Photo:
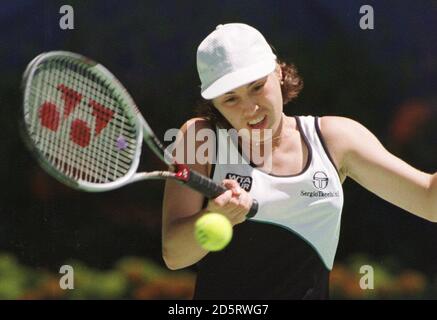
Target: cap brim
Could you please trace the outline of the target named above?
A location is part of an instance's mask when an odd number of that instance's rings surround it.
[[[209,100],[213,99],[234,89],[252,82],[264,77],[273,72],[276,66],[276,62],[275,59],[268,59],[240,70],[227,74],[211,84],[211,85],[201,92],[201,96],[205,99]]]

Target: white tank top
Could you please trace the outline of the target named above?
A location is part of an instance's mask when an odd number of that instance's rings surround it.
[[[308,149],[308,159],[303,171],[295,175],[283,176],[272,175],[255,168],[243,160],[244,164],[229,164],[223,155],[241,158],[235,139],[232,144],[227,143],[230,136],[223,130],[218,130],[217,150],[216,154],[217,160],[212,173],[213,180],[217,182],[230,178],[235,180],[259,202],[259,210],[255,217],[249,219],[262,223],[276,225],[296,234],[306,242],[314,249],[328,269],[332,270],[339,238],[341,214],[343,205],[343,193],[341,181],[321,136],[319,122],[320,118],[311,116],[295,116],[297,125],[301,135]]]

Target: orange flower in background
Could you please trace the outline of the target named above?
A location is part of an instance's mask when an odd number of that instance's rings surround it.
[[[409,295],[418,295],[424,292],[427,285],[427,281],[425,277],[421,274],[415,271],[407,270],[400,275],[397,280],[397,284],[403,293]]]
[[[41,300],[46,299],[44,300],[66,299],[66,292],[60,288],[58,279],[50,277],[42,282],[36,287],[30,290],[20,297],[20,299],[25,300]]]
[[[412,100],[406,102],[399,106],[399,108],[392,121],[389,131],[391,137],[396,143],[401,145],[410,142],[415,136],[420,127],[429,120],[432,112],[431,106],[425,102],[418,100]]]
[[[330,279],[330,286],[334,297],[337,296],[346,298],[351,299],[359,299],[365,297],[365,292],[360,288],[359,283],[359,279],[358,274],[353,272],[344,265],[340,264],[336,264],[331,272]]]
[[[347,282],[351,275],[348,269],[344,265],[340,264],[336,264],[331,272],[330,276],[330,280],[331,284],[338,287],[342,287],[343,286],[345,282]]]
[[[159,299],[191,299],[193,295],[194,291],[194,278],[188,277],[182,277],[174,278],[171,277],[167,278],[163,278],[154,280],[149,283],[138,288],[133,292],[133,298],[142,300]]]
[[[58,299],[63,297],[65,291],[61,289],[59,284],[59,280],[55,278],[51,278],[44,282],[40,288],[40,289],[42,293],[45,297],[47,299]]]

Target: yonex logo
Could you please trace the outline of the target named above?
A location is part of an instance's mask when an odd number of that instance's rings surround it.
[[[60,96],[64,103],[63,109],[59,110],[60,106],[46,100],[39,108],[38,114],[41,126],[54,132],[58,132],[63,122],[73,115],[73,111],[79,106],[83,99],[83,95],[68,87],[63,84],[59,84],[56,88],[60,92]],[[92,130],[89,123],[81,119],[77,118],[71,122],[69,135],[72,142],[81,147],[86,147],[90,144],[92,137]],[[87,105],[93,110],[91,112],[95,119],[94,137],[97,137],[101,132],[115,116],[115,112],[90,98]]]
[[[329,180],[329,179],[325,173],[321,171],[317,171],[313,176],[313,183],[314,187],[320,190],[322,190],[326,188],[328,184]]]

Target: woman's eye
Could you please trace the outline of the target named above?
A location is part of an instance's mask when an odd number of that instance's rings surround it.
[[[264,83],[259,85],[258,85],[254,87],[254,91],[259,91],[264,87]]]
[[[223,102],[227,103],[231,103],[237,100],[236,99],[235,97],[231,97],[227,99]]]

